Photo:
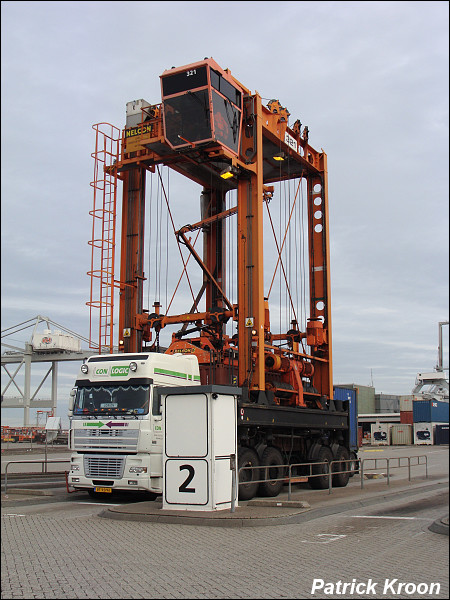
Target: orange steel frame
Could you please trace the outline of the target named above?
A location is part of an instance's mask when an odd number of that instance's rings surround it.
[[[185,144],[182,151],[174,151],[164,136],[163,103],[142,111],[148,125],[134,136],[131,144],[123,130],[119,161],[104,170],[123,179],[119,328],[119,351],[140,352],[144,342],[152,341],[152,330],[157,334],[165,326],[175,324],[197,328],[200,336],[183,339],[176,335],[167,353],[194,352],[205,372],[213,365],[217,372],[216,383],[221,383],[220,370],[227,367],[234,383],[249,390],[249,394],[257,399],[271,390],[276,402],[299,406],[321,407],[320,398],[333,396],[331,337],[330,273],[327,172],[326,154],[315,150],[309,145],[308,130],[297,121],[292,128],[288,126],[288,111],[274,100],[264,107],[258,93],[253,94],[211,58],[165,72],[161,77],[206,65],[214,69],[243,94],[240,148],[238,155],[218,141]],[[195,302],[191,309],[180,315],[163,315],[157,302],[153,313],[144,312],[142,304],[145,183],[146,170],[154,171],[158,164],[166,165],[201,185],[210,201],[201,221],[176,232],[179,242],[186,245],[204,272],[204,283],[198,298],[205,292],[206,312],[199,313]],[[310,317],[305,331],[299,331],[295,322],[290,332],[271,334],[268,304],[264,297],[263,278],[263,201],[273,190],[271,183],[294,178],[307,179]],[[225,295],[225,275],[223,247],[226,243],[223,220],[237,211],[238,277],[238,303],[232,307]],[[203,227],[205,252],[202,259],[196,254],[185,233]],[[230,317],[238,323],[238,341],[223,336],[223,325]],[[237,208],[224,211],[225,193],[237,188]],[[225,163],[234,168],[236,176],[224,184],[218,174]],[[288,167],[282,169],[272,159],[273,152],[282,152]],[[304,393],[302,379],[307,378],[316,391]],[[304,350],[304,342],[311,348],[309,352]],[[237,356],[238,369],[232,363]],[[276,345],[283,340],[285,348]]]

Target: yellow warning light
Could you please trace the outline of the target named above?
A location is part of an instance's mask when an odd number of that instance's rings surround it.
[[[234,167],[232,166],[228,166],[220,172],[220,177],[226,180],[235,176],[238,174],[238,170]]]

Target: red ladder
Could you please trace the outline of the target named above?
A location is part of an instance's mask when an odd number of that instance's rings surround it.
[[[90,289],[90,300],[86,303],[90,308],[89,347],[104,353],[113,353],[113,315],[115,281],[114,277],[115,261],[115,238],[117,187],[117,170],[116,165],[119,159],[119,155],[121,136],[121,130],[114,126],[107,123],[101,123],[92,126],[96,133],[95,152],[91,155],[94,159],[94,178],[90,185],[94,188],[93,208],[89,213],[92,217],[92,238],[88,243],[91,247],[91,268],[88,274],[91,278]]]

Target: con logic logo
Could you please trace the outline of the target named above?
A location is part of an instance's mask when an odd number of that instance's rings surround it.
[[[100,367],[95,369],[94,374],[97,376],[101,376],[108,375],[108,369],[103,367],[103,368]]]
[[[129,372],[129,366],[113,366],[111,369],[110,375],[114,377],[127,376]]]
[[[107,366],[100,367],[96,367],[94,371],[94,375],[98,377],[110,376],[113,377],[120,377],[127,376],[129,372],[129,366],[124,366],[119,365],[111,367]]]

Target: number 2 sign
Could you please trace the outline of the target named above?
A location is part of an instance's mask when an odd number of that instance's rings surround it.
[[[209,502],[208,487],[208,464],[207,460],[201,459],[185,459],[170,459],[166,461],[164,478],[165,484],[165,501],[169,504],[176,504],[180,505],[187,504],[205,505]]]
[[[233,472],[230,467],[232,458],[237,453],[236,428],[236,418],[237,404],[234,389],[226,386],[210,385],[212,386],[190,386],[167,388],[162,394],[161,405],[162,409],[163,457],[163,510],[181,510],[202,511],[221,510],[231,507],[232,490],[237,491],[233,484]]]

